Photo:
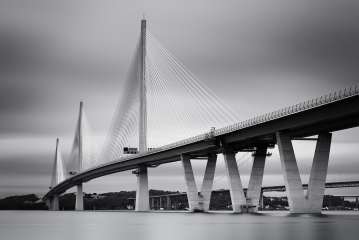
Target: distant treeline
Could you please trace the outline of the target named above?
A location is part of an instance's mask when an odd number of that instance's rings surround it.
[[[84,206],[85,210],[124,210],[133,209],[134,205],[135,191],[123,191],[119,192],[113,192],[98,194],[84,194]],[[36,194],[28,194],[30,195],[13,196],[0,199],[0,210],[45,210],[49,208],[45,204]],[[231,204],[230,195],[228,190],[212,191],[210,210],[231,210]],[[354,202],[346,201],[341,197],[327,195],[324,198],[323,207],[327,209],[338,210],[348,210],[358,208],[358,203]],[[264,197],[263,202],[264,210],[285,210],[288,206],[287,197]],[[188,208],[187,195],[171,196],[170,206],[167,206],[166,202],[166,198],[162,197],[162,208],[169,210],[183,210]],[[75,205],[75,193],[69,193],[61,196],[60,199],[60,210],[73,210]],[[177,194],[180,192],[176,192],[157,190],[150,190],[150,196],[155,196],[171,194]],[[159,198],[156,198],[152,207],[155,209],[160,209]]]
[[[29,195],[15,196],[11,196],[0,200],[0,210],[44,210],[48,209],[46,205],[37,195],[33,194],[27,194]]]

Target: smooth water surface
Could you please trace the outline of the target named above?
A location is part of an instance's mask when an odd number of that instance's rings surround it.
[[[218,213],[181,213],[151,212],[147,213],[125,212],[80,212],[62,211],[58,212],[42,211],[0,211],[0,240],[20,240],[25,239],[44,240],[48,239],[55,240],[59,239],[63,240],[78,239],[95,240],[130,239],[167,240],[183,240],[196,239],[217,240],[238,239],[242,240],[253,239],[257,240],[262,239],[270,240],[323,239],[327,240],[342,239],[348,240],[353,239],[359,239],[359,214],[336,213],[319,216],[289,216],[277,213],[268,213],[257,215]]]

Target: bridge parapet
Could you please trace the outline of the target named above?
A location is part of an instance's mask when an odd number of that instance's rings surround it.
[[[345,99],[354,96],[359,95],[359,88],[357,84],[349,88],[340,89],[340,90],[309,100],[290,106],[268,113],[254,117],[244,121],[219,129],[215,131],[215,136],[226,134],[231,132],[246,128],[259,124],[273,120],[291,115],[300,112],[325,105],[331,103]]]

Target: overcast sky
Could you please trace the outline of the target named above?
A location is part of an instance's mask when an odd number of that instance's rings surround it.
[[[38,0],[0,0],[0,196],[32,192],[44,193],[49,186],[56,136],[62,139],[64,158],[68,155],[74,132],[79,101],[84,99],[87,116],[97,136],[104,135],[109,126],[138,37],[141,17],[145,14],[151,32],[199,78],[219,96],[242,120],[258,114],[267,112],[358,83],[359,79],[359,2],[355,0],[327,1],[323,0],[263,0],[257,1],[233,0],[188,0],[120,1],[112,0],[94,1],[66,0],[60,1]],[[359,179],[359,129],[355,128],[334,134],[329,171],[329,179]],[[175,163],[150,170],[150,187],[176,190],[184,187],[181,164]],[[129,171],[95,180],[85,186],[85,191],[116,191],[135,188],[135,177]],[[276,149],[266,168],[265,185],[283,183]],[[314,147],[313,143],[295,144],[303,173],[308,173]],[[219,162],[215,187],[226,187],[223,162]],[[240,170],[246,180],[251,164],[251,160],[245,160]],[[198,174],[203,164],[195,164]]]

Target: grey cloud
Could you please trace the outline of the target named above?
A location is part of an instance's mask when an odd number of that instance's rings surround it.
[[[53,161],[53,156],[49,155],[38,155],[32,156],[34,155],[27,155],[13,156],[5,159],[1,158],[0,161],[0,174],[6,174],[10,173],[24,177],[30,175],[42,175],[51,176],[52,167]]]
[[[107,131],[115,107],[120,96],[123,82],[139,34],[139,21],[143,11],[149,21],[149,29],[155,36],[207,85],[216,91],[218,96],[244,119],[260,113],[266,112],[323,94],[338,88],[358,83],[359,35],[358,2],[354,0],[332,1],[288,1],[284,0],[240,1],[235,0],[221,1],[176,1],[172,0],[138,1],[55,1],[35,0],[25,1],[0,1],[0,136],[8,135],[37,137],[48,136],[65,138],[66,151],[71,143],[77,115],[79,101],[84,99],[86,112],[92,126],[100,135]],[[44,150],[38,149],[36,154],[19,154],[14,150],[0,148],[0,173],[13,173],[13,179],[23,177],[24,182],[36,176],[44,177],[51,168],[52,144],[41,143]],[[332,162],[332,173],[344,174],[353,171],[356,161],[343,155],[343,162]],[[181,175],[181,169],[176,164],[152,170],[154,177],[162,178]],[[358,128],[339,133],[335,141],[357,143]],[[267,167],[268,174],[278,174],[279,164],[272,164]],[[172,126],[163,116],[155,116],[166,126]],[[111,184],[117,181],[104,179],[97,182]],[[249,172],[250,164],[242,170]],[[217,173],[224,174],[223,168]],[[127,176],[123,182],[129,181]]]

